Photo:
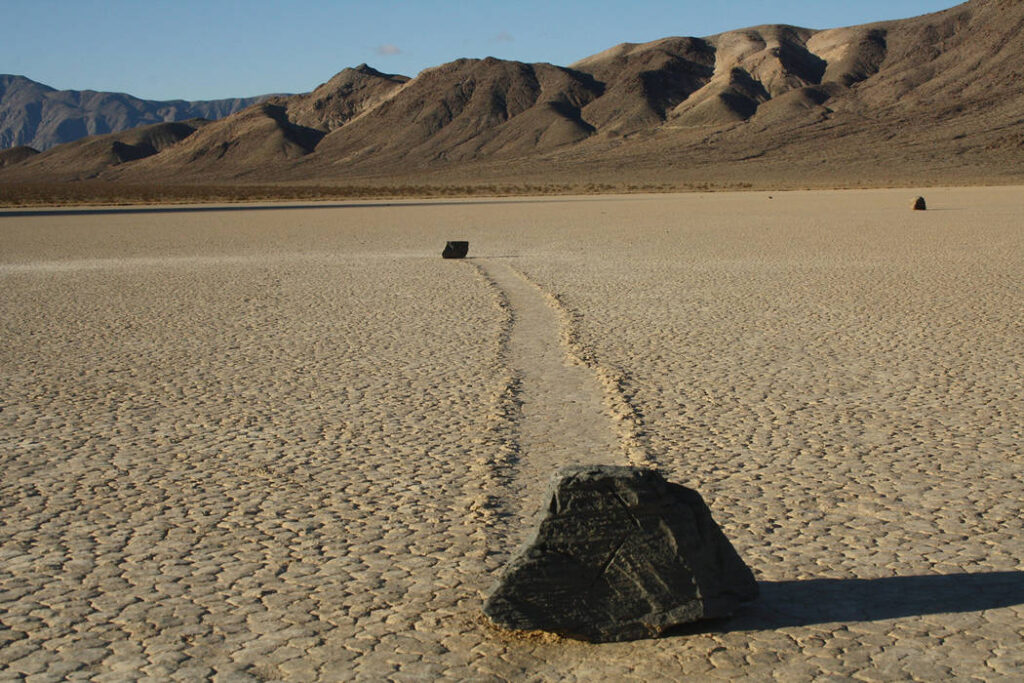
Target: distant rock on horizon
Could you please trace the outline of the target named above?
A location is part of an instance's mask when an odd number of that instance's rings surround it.
[[[128,94],[87,90],[58,90],[23,76],[2,74],[0,78],[0,150],[26,146],[41,151],[91,135],[114,133],[149,124],[181,121],[199,118],[213,120],[224,118],[253,104],[267,99],[273,95],[203,101],[172,100],[168,101],[145,100]]]

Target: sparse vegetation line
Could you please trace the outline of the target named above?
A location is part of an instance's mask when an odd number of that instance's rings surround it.
[[[134,185],[100,182],[0,184],[0,207],[59,206],[117,206],[155,204],[226,203],[272,201],[327,201],[349,199],[385,199],[531,196],[648,193],[742,189],[750,188],[749,182],[713,187],[709,185],[692,186],[669,184],[618,185],[609,183],[549,184],[520,184],[354,185],[338,186],[212,185],[206,186]]]

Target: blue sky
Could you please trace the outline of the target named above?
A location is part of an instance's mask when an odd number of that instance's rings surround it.
[[[126,92],[148,99],[205,99],[255,95],[270,92],[307,92],[343,68],[365,62],[383,71],[413,76],[422,69],[462,57],[494,57],[564,65],[622,42],[641,42],[674,35],[701,36],[757,24],[780,23],[826,28],[913,16],[954,6],[957,0],[783,0],[772,2],[761,0],[553,0],[423,0],[402,2],[391,0],[0,0],[0,72],[23,75],[62,89],[88,89]]]

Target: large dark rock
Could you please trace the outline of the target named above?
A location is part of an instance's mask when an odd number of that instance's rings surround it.
[[[919,196],[915,199],[912,209],[918,211],[924,211],[927,207],[926,202],[924,198]]]
[[[758,587],[752,574],[712,518],[709,509],[696,491],[666,481],[656,471],[629,467],[591,466],[567,468],[558,474],[553,484],[549,509],[532,538],[506,568],[499,583],[485,603],[484,611],[498,626],[520,630],[542,630],[593,642],[619,641],[659,636],[671,627],[701,619],[729,616],[741,603],[757,597]]]
[[[442,253],[442,257],[445,259],[460,259],[465,257],[468,253],[469,243],[468,241],[448,241]]]

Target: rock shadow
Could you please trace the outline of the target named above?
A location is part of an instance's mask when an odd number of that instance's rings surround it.
[[[760,598],[745,606],[732,618],[699,622],[675,629],[665,635],[674,636],[712,632],[758,631],[830,623],[877,621],[935,614],[972,612],[1024,605],[1024,571],[886,577],[874,579],[819,579],[767,582],[759,582]]]

